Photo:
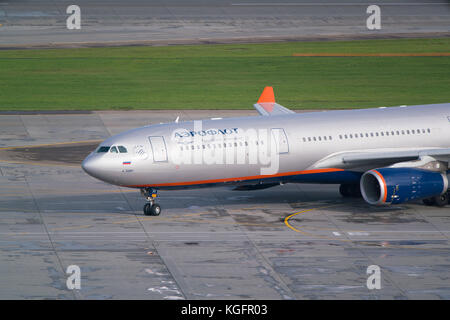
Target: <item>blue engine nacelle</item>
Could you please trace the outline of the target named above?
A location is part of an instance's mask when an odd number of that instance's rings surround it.
[[[446,192],[448,188],[448,179],[446,173],[435,172],[422,169],[412,168],[380,168],[368,171],[362,175],[360,182],[361,193],[365,201],[373,205],[384,205],[397,204],[410,201],[438,196]]]

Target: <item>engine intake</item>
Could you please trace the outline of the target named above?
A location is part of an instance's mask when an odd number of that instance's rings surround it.
[[[435,172],[422,169],[412,168],[382,168],[368,171],[362,175],[360,182],[361,193],[365,201],[373,205],[382,205],[397,204],[406,202],[416,200],[438,196],[446,192],[448,188],[448,179],[446,173]]]

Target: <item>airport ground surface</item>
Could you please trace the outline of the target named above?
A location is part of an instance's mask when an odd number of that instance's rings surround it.
[[[450,208],[426,207],[419,203],[382,208],[371,207],[361,200],[342,200],[335,185],[285,185],[266,190],[237,192],[222,188],[184,191],[161,192],[158,198],[164,212],[158,217],[147,217],[142,214],[143,199],[137,191],[111,186],[90,177],[79,168],[79,160],[102,139],[127,129],[147,124],[172,121],[180,114],[182,120],[225,116],[257,114],[253,111],[167,111],[89,112],[74,114],[0,114],[0,236],[0,298],[37,299],[49,298],[82,299],[318,299],[450,299]],[[77,264],[81,269],[81,290],[70,291],[66,287],[66,267]],[[366,270],[369,265],[380,265],[382,289],[368,291]],[[40,147],[11,148],[32,145]]]
[[[336,39],[336,36],[351,39],[369,37],[411,36],[415,37],[448,33],[450,29],[449,18],[450,12],[448,0],[399,0],[395,1],[383,0],[375,2],[380,6],[382,19],[381,30],[371,31],[366,28],[366,21],[369,15],[365,12],[372,1],[350,0],[345,1],[323,0],[318,1],[304,0],[293,0],[277,2],[262,0],[231,1],[227,0],[159,0],[155,1],[139,0],[78,0],[73,3],[81,7],[81,30],[67,30],[66,26],[68,1],[60,0],[14,0],[0,3],[0,46],[12,47],[33,46],[49,47],[60,46],[112,45],[128,43],[153,45],[186,43],[251,42],[310,39]]]

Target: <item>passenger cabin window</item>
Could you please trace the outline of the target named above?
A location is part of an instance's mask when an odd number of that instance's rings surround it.
[[[97,151],[97,153],[105,153],[109,151],[110,147],[108,146],[100,146]]]

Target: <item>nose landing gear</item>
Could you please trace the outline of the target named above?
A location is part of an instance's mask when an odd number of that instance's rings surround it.
[[[161,212],[161,208],[160,205],[155,202],[155,200],[157,196],[157,190],[152,188],[143,188],[141,189],[141,193],[146,199],[147,203],[145,204],[143,209],[144,215],[151,216],[159,216]]]

